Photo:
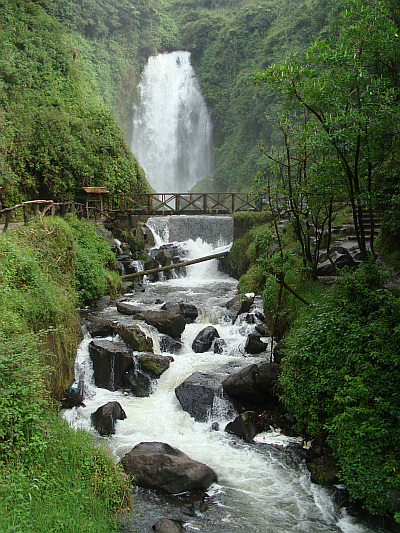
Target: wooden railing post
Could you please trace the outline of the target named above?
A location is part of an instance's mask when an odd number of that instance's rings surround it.
[[[3,231],[6,231],[9,225],[11,218],[11,210],[9,211],[7,211],[5,224],[4,227]]]
[[[27,205],[23,205],[23,209],[24,223],[27,224],[28,224],[28,207]]]
[[[180,209],[180,196],[178,193],[175,198],[175,209],[176,213],[179,213]]]
[[[207,194],[204,194],[203,197],[203,207],[204,213],[207,213],[208,206],[207,201]]]

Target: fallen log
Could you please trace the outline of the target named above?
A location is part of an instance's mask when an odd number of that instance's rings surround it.
[[[230,253],[227,251],[191,260],[184,262],[172,264],[165,266],[151,269],[129,274],[122,276],[122,279],[129,279],[151,274],[181,267],[184,267],[202,262],[223,257],[225,257]]]

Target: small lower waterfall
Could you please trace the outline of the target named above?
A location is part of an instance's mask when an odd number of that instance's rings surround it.
[[[205,463],[216,471],[219,479],[208,490],[203,500],[197,500],[185,495],[165,496],[150,490],[138,488],[134,490],[131,514],[123,519],[123,533],[151,533],[153,525],[162,515],[182,519],[187,531],[215,533],[376,533],[380,530],[352,517],[334,503],[329,489],[311,483],[309,474],[298,454],[282,447],[282,438],[275,433],[267,434],[254,443],[247,443],[223,430],[231,415],[224,402],[217,400],[207,422],[198,422],[182,409],[174,393],[176,387],[194,372],[208,372],[230,363],[249,365],[255,360],[243,351],[246,336],[253,328],[242,314],[234,324],[223,305],[236,294],[237,281],[217,270],[215,261],[190,266],[185,277],[145,284],[144,291],[124,295],[137,307],[160,309],[160,302],[183,302],[195,304],[200,313],[195,322],[187,324],[182,335],[183,348],[177,353],[173,353],[174,361],[156,382],[153,393],[148,397],[137,397],[122,391],[113,392],[96,387],[93,382],[91,363],[88,353],[89,338],[85,338],[78,351],[76,363],[76,380],[84,377],[86,394],[85,405],[65,411],[64,415],[74,427],[84,427],[110,448],[117,461],[140,442],[162,441],[180,449],[193,459]],[[90,416],[99,406],[116,399],[127,413],[127,419],[117,421],[115,435],[100,438],[90,424]],[[193,353],[192,342],[203,327],[214,324],[226,344],[222,353]],[[208,254],[212,245],[203,241],[195,234],[192,225],[192,238],[185,243],[180,243],[193,258]],[[111,321],[133,320],[118,313],[116,307],[110,306],[98,314]],[[157,238],[162,242],[163,227],[167,227],[167,221],[158,219],[153,225],[153,231],[161,230]],[[141,327],[156,339],[157,331],[141,322]],[[209,217],[202,225],[219,223],[214,217]],[[254,310],[261,310],[261,301],[256,299]],[[160,344],[155,342],[155,351],[160,350]],[[188,222],[181,217],[183,226]]]
[[[197,181],[211,175],[214,170],[211,115],[201,94],[200,87],[190,60],[190,52],[174,52],[150,57],[138,87],[138,97],[133,109],[133,133],[132,150],[145,170],[147,179],[156,192],[188,192]]]

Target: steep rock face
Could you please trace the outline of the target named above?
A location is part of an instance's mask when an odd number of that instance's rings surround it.
[[[149,396],[153,387],[152,380],[159,377],[164,371],[168,369],[170,364],[173,360],[172,356],[164,356],[147,352],[140,352],[131,350],[125,343],[119,342],[114,342],[104,339],[93,339],[89,345],[89,352],[93,365],[94,377],[96,386],[113,391],[120,389],[130,392],[137,396],[142,397]]]
[[[193,490],[206,490],[217,478],[215,472],[209,467],[186,456],[183,452],[164,443],[154,442],[156,443],[141,443],[136,446],[121,459],[121,463],[126,473],[134,478],[136,484],[142,487],[147,488],[162,490],[171,494],[176,494]]]
[[[89,345],[89,352],[93,365],[95,383],[97,387],[104,388],[113,391],[117,390],[123,383],[125,374],[132,366],[132,357],[131,350],[123,343],[118,343],[103,339],[93,339]]]

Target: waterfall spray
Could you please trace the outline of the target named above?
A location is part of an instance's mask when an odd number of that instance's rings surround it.
[[[190,52],[174,52],[167,54],[162,54],[149,58],[138,87],[138,99],[133,109],[133,133],[132,150],[145,170],[148,181],[157,192],[188,192],[197,181],[212,175],[214,168],[214,159],[212,147],[212,123],[210,113],[201,94],[200,87],[193,68],[190,63]]]

